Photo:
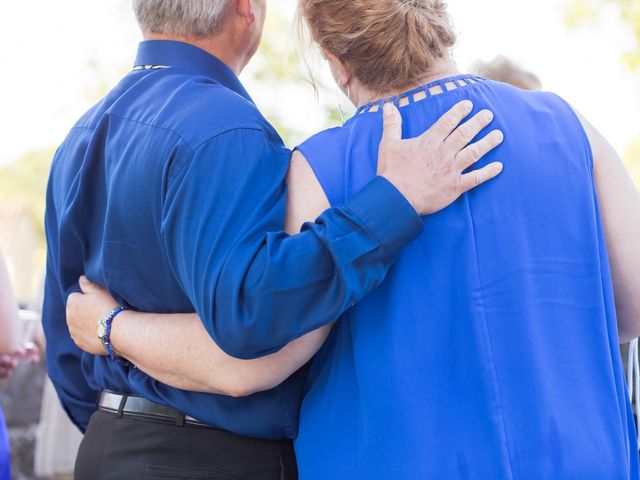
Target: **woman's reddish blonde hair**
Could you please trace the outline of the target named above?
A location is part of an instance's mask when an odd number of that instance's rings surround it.
[[[436,63],[447,56],[456,39],[444,2],[440,0],[299,0],[299,16],[308,28],[312,38],[321,48],[333,54],[344,63],[353,75],[368,88],[379,93],[383,93],[403,88],[416,83],[428,74]]]

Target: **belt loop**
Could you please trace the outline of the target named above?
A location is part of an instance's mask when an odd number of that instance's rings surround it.
[[[122,418],[124,413],[124,410],[128,396],[127,394],[123,394],[121,398],[120,403],[118,410],[117,415],[118,418]]]
[[[178,412],[176,419],[176,425],[182,427],[185,425],[185,414],[179,413]]]

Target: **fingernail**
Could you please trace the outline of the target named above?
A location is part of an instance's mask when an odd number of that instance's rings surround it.
[[[489,121],[493,120],[494,116],[493,112],[489,110],[483,110],[481,113],[483,119],[487,121]]]
[[[383,114],[385,118],[386,118],[390,117],[393,113],[393,105],[390,103],[385,103],[383,106]]]
[[[496,130],[492,133],[493,137],[493,142],[496,146],[500,144],[504,141],[504,136],[503,132],[499,130]]]
[[[467,100],[466,100],[462,102],[464,110],[468,111],[466,112],[471,112],[473,109],[473,104],[471,101]]]

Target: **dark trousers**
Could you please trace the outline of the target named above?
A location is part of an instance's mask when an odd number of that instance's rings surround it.
[[[75,472],[75,480],[135,480],[139,479],[210,480],[297,480],[297,466],[291,441],[272,441],[243,437],[219,430],[196,426],[179,426],[174,424],[129,416],[119,417],[115,414],[98,410],[92,417],[78,453]]]

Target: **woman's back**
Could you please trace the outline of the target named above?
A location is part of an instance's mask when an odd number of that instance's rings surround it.
[[[383,284],[342,319],[318,357],[310,389],[303,405],[297,450],[302,478],[360,478],[364,479],[413,478],[637,478],[636,441],[619,357],[615,310],[607,255],[593,183],[591,150],[582,126],[570,107],[553,94],[527,92],[475,77],[461,76],[434,83],[408,97],[411,105],[401,108],[406,138],[420,134],[459,100],[470,99],[477,109],[488,108],[497,116],[491,127],[505,132],[505,143],[483,162],[504,161],[505,170],[495,182],[465,195],[449,208],[425,219],[425,233],[407,248]],[[341,128],[323,132],[300,147],[333,205],[342,204],[374,177],[382,122],[379,114],[364,108]]]

